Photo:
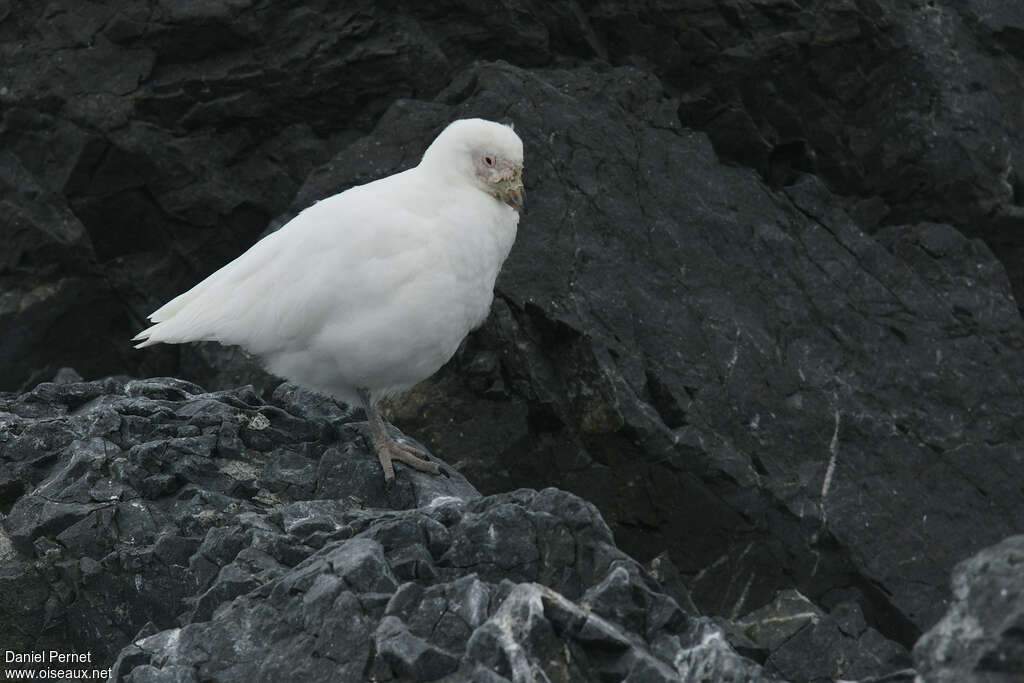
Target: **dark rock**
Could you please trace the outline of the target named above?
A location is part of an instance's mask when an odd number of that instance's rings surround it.
[[[26,395],[0,394],[0,419],[5,426],[4,463],[23,484],[0,529],[0,625],[14,651],[62,648],[91,653],[97,663],[114,663],[113,681],[263,680],[477,680],[532,674],[569,680],[687,680],[695,671],[739,681],[769,681],[757,665],[731,651],[713,623],[685,614],[641,565],[618,549],[596,508],[564,490],[522,490],[484,498],[448,466],[439,477],[399,467],[394,488],[384,490],[379,465],[366,448],[362,426],[332,401],[288,386],[279,387],[269,405],[248,388],[208,393],[193,383],[171,378],[42,384]],[[221,448],[226,434],[238,435],[228,448]]]
[[[806,681],[865,680],[909,669],[911,663],[908,651],[900,645],[887,639],[874,629],[868,627],[858,605],[853,602],[840,603],[830,613],[826,613],[796,591],[784,591],[772,603],[732,622],[726,630],[739,633],[744,640],[733,644],[740,650],[753,646],[762,650],[765,669],[787,680]],[[807,657],[809,652],[818,653],[813,657]]]
[[[457,657],[410,633],[403,623],[395,617],[388,616],[380,621],[374,636],[377,644],[377,654],[398,676],[418,681],[431,681],[436,680],[456,670],[459,664]]]
[[[674,601],[658,591],[637,565],[606,540],[587,539],[577,511],[588,507],[569,494],[551,489],[540,492],[526,491],[469,502],[449,501],[411,511],[378,513],[349,511],[345,515],[360,529],[353,538],[331,542],[286,573],[220,608],[208,622],[184,626],[169,639],[163,633],[143,638],[121,654],[114,678],[132,680],[136,672],[190,665],[199,679],[231,680],[247,671],[276,671],[283,651],[303,653],[302,672],[313,680],[358,680],[362,671],[373,670],[378,680],[434,680],[457,671],[455,680],[477,679],[481,670],[517,681],[524,673],[586,682],[616,676],[625,680],[687,680],[691,667],[741,680],[766,680],[752,663],[731,652],[707,621],[658,619],[659,611],[680,612]],[[609,575],[650,597],[644,604],[651,634],[638,633],[614,617],[616,608],[589,591],[579,605],[544,584],[544,568],[530,565],[513,570],[503,567],[504,549],[534,523],[546,524],[552,515],[573,532],[554,537],[529,539],[547,555],[555,554],[553,546],[602,545],[600,565],[578,564],[568,586],[605,583]],[[475,538],[480,519],[523,518],[525,526],[495,527],[494,542],[482,544],[471,569],[457,563],[460,553],[440,551],[431,578],[398,585],[389,558],[408,541],[408,534],[423,534],[441,519],[447,520],[449,549]],[[253,654],[243,667],[221,655],[233,645]],[[343,662],[345,666],[328,679],[323,672]],[[330,621],[343,618],[348,626],[341,630]],[[372,596],[388,596],[386,607]],[[704,638],[714,643],[696,646]],[[522,582],[510,583],[510,574]]]
[[[1019,38],[1024,30],[1024,10],[1020,5],[983,0],[910,2],[883,0],[853,3],[770,3],[743,0],[727,3],[650,3],[641,9],[629,4],[606,3],[588,13],[589,25],[607,60],[640,66],[658,75],[679,98],[679,119],[685,126],[706,131],[720,156],[756,170],[773,187],[789,185],[803,173],[816,173],[840,193],[862,200],[884,202],[879,217],[889,224],[927,220],[951,223],[971,235],[983,237],[1008,266],[1018,301],[1024,293],[1024,271],[1021,267],[1022,179],[1019,163],[1024,147],[1016,104],[1024,95],[1019,73],[1022,57]]]
[[[953,601],[943,618],[917,642],[913,651],[915,663],[922,679],[938,683],[969,682],[990,683],[1020,681],[1024,676],[1024,536],[1014,536],[983,550],[955,567],[952,579]]]
[[[964,554],[1013,532],[1024,500],[1003,472],[1019,470],[1016,408],[1022,398],[1013,378],[1024,371],[1024,329],[1002,267],[982,242],[968,240],[949,226],[925,223],[864,234],[823,184],[810,175],[774,194],[753,174],[721,165],[704,136],[679,129],[659,83],[634,69],[527,72],[490,64],[472,69],[440,97],[451,109],[403,101],[384,115],[373,140],[398,140],[430,119],[440,124],[467,111],[516,119],[534,164],[526,182],[532,205],[501,277],[492,317],[445,370],[396,402],[395,421],[458,464],[487,493],[541,479],[586,495],[603,509],[626,549],[643,558],[670,548],[698,606],[712,614],[737,614],[769,602],[778,591],[795,585],[827,608],[853,598],[883,635],[908,647],[943,611],[944,576]],[[507,397],[480,394],[476,358],[488,350],[499,354]],[[341,179],[356,178],[361,162],[339,158],[331,166]],[[889,520],[916,520],[912,528]]]
[[[319,435],[358,425],[332,402],[282,390],[275,405],[265,404],[249,388],[210,394],[191,383],[176,379],[114,380],[41,385],[23,396],[0,395],[0,422],[3,426],[3,473],[9,510],[3,521],[4,592],[8,595],[5,613],[18,616],[14,628],[23,649],[74,646],[108,659],[148,621],[165,629],[175,623],[207,620],[219,606],[280,576],[325,544],[325,535],[345,534],[337,516],[356,503],[331,491],[323,458],[346,470],[350,488],[361,492],[359,505],[395,508],[420,506],[438,498],[478,497],[474,489],[452,470],[423,487],[420,476],[401,469],[395,488],[385,492],[377,459],[366,451],[359,431],[349,432],[350,442],[319,442]],[[238,435],[229,448],[222,448],[226,434]],[[49,604],[42,622],[33,615]],[[362,570],[373,577],[381,565]]]
[[[689,614],[696,615],[700,612],[694,604],[683,579],[667,551],[661,553],[650,561],[648,569],[651,575],[675,600],[680,607]]]

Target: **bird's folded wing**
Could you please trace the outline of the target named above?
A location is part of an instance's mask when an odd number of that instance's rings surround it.
[[[139,347],[160,343],[212,340],[241,345],[256,354],[269,353],[294,345],[297,340],[312,338],[325,324],[371,312],[431,265],[432,218],[372,192],[351,190],[311,206],[279,230],[261,240],[249,250],[189,290],[155,311],[150,318],[155,324],[135,337]]]

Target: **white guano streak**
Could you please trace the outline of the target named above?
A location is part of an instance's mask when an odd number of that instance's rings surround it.
[[[840,414],[838,410],[834,410],[834,431],[829,446],[830,457],[823,482],[820,497],[820,504],[823,526],[827,520],[827,515],[825,505],[827,495],[830,489],[838,457],[839,449],[839,445],[838,438],[840,426]]]

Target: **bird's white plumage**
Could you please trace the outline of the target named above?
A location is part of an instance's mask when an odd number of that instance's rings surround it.
[[[206,340],[238,345],[263,358],[272,373],[354,404],[358,388],[367,388],[375,398],[410,387],[439,369],[454,353],[464,336],[487,317],[495,280],[516,236],[519,213],[492,193],[472,164],[492,150],[522,167],[522,143],[509,127],[475,118],[452,123],[428,149],[418,167],[350,190],[316,203],[217,272],[149,316],[154,325],[139,335],[140,345]]]

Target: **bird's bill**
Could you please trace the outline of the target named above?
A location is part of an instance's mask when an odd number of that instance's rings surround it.
[[[518,212],[522,212],[524,205],[525,193],[521,184],[516,187],[509,188],[501,199],[508,205],[513,208]]]
[[[524,205],[525,194],[521,178],[516,173],[516,177],[510,180],[501,180],[494,184],[494,196],[520,213]]]

